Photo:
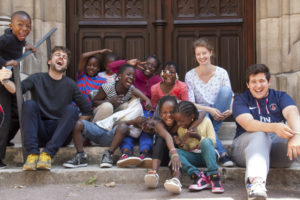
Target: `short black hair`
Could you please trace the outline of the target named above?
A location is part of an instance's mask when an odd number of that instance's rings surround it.
[[[122,65],[119,69],[117,73],[117,75],[121,74],[128,68],[133,68],[135,71],[135,67],[131,65],[127,64],[123,64],[125,65]]]
[[[27,12],[23,11],[18,11],[14,12],[11,16],[11,21],[17,16],[23,16],[27,17],[30,21],[31,24],[31,18],[29,14]]]
[[[151,55],[146,57],[145,60],[150,59],[148,58],[152,58],[155,59],[156,63],[157,63],[155,71],[156,73],[160,73],[159,72],[161,68],[161,62],[158,57],[154,54]]]
[[[177,106],[177,101],[176,97],[168,95],[166,95],[159,99],[159,101],[158,101],[154,115],[154,119],[159,120],[161,120],[161,117],[159,113],[160,113],[161,106],[166,102],[169,101],[174,103],[175,105],[175,106],[174,110],[178,109],[176,108]]]
[[[181,101],[178,105],[176,111],[174,111],[182,114],[185,116],[189,116],[194,115],[194,119],[197,120],[199,116],[199,114],[198,110],[194,104],[192,102],[188,101]]]
[[[163,70],[168,66],[175,66],[176,72],[178,72],[178,65],[173,61],[168,61],[163,65],[162,70]]]
[[[246,73],[246,83],[249,83],[249,78],[251,75],[255,75],[260,73],[264,73],[268,82],[270,79],[270,75],[271,77],[269,70],[269,68],[264,64],[255,64],[250,66],[249,66]]]
[[[55,51],[62,51],[66,53],[68,57],[67,65],[68,63],[69,65],[71,58],[71,51],[65,47],[63,46],[55,46],[51,51],[51,52],[50,56],[48,60],[51,60],[53,55]]]

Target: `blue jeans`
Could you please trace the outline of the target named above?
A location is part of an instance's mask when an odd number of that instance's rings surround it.
[[[208,138],[204,138],[201,143],[200,147],[201,151],[201,153],[196,153],[185,151],[186,150],[177,149],[181,162],[182,166],[182,168],[190,177],[193,173],[197,173],[200,171],[196,168],[199,167],[208,167],[205,171],[206,176],[208,176],[219,173],[218,172],[218,166],[216,160],[216,154],[214,146],[212,141]]]
[[[219,92],[217,96],[216,101],[214,105],[211,106],[215,108],[216,108],[222,113],[230,108],[231,100],[232,102],[232,97],[233,93],[230,87],[226,86],[223,86],[219,91]],[[216,121],[209,113],[209,116],[212,122],[216,135],[216,148],[220,156],[224,153],[226,153],[226,150],[222,144],[218,137],[219,130],[221,126],[223,121]]]
[[[103,147],[109,147],[111,144],[117,128],[119,126],[115,126],[109,131],[104,129],[100,127],[95,123],[84,120],[82,120],[83,124],[84,124],[84,128],[81,134],[93,142]]]
[[[144,150],[148,150],[148,152],[150,151],[153,144],[153,134],[149,134],[144,132],[142,132],[139,138],[139,149],[141,153]],[[120,148],[123,153],[123,150],[127,148],[128,149],[132,151],[133,151],[134,146],[134,142],[135,138],[128,136],[129,137],[125,137],[120,145]],[[148,111],[144,110],[144,115],[147,119],[148,118],[152,116],[153,116],[153,112],[148,113]]]
[[[68,139],[71,138],[71,133],[73,129],[78,118],[78,112],[77,107],[71,105],[67,105],[64,109],[63,115],[58,119],[42,119],[40,113],[40,109],[38,103],[32,100],[29,100],[23,103],[22,116],[22,126],[24,137],[24,146],[28,154],[40,154],[39,147],[46,147],[42,150],[47,153],[52,157],[56,154],[60,147],[65,144]]]

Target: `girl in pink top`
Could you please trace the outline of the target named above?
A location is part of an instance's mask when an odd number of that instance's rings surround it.
[[[155,108],[159,99],[164,96],[167,95],[175,96],[178,100],[183,100],[187,101],[189,100],[188,96],[188,92],[187,85],[183,82],[178,80],[177,69],[178,68],[175,62],[169,61],[164,65],[163,70],[161,73],[162,81],[156,84],[151,87],[151,102],[153,107]]]

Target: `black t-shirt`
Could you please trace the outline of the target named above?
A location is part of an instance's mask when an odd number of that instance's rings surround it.
[[[82,94],[74,81],[68,77],[64,76],[61,80],[55,80],[50,77],[48,73],[37,73],[30,76],[22,82],[22,92],[31,91],[32,100],[36,101],[39,105],[41,112],[41,117],[47,119],[58,119],[62,117],[64,107],[70,104],[74,101],[79,108],[83,115],[91,115],[92,111],[88,103]]]
[[[4,34],[0,36],[0,68],[2,68],[2,66],[5,66],[5,63],[10,60],[15,60],[21,57],[22,55],[23,47],[24,47],[26,43],[25,39],[24,41],[19,41],[16,36],[12,33],[12,30],[8,28],[9,29],[6,29]],[[0,91],[3,90],[5,90],[4,86],[1,84],[0,85]],[[13,79],[13,75],[11,79],[12,81]]]

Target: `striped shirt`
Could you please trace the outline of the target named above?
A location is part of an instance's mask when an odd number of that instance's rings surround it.
[[[104,83],[106,83],[106,79],[99,76],[91,77],[86,74],[83,72],[79,74],[77,72],[77,85],[80,90],[89,103],[92,108],[92,103],[89,97],[88,96],[89,93],[94,90],[98,90],[102,85]]]
[[[116,89],[116,83],[114,80],[113,82],[109,82],[102,85],[102,89],[103,89],[106,95],[106,99],[109,100],[116,96],[118,96]],[[129,89],[122,99],[122,100],[124,103],[129,101],[132,97],[132,90],[135,88],[132,84]]]

